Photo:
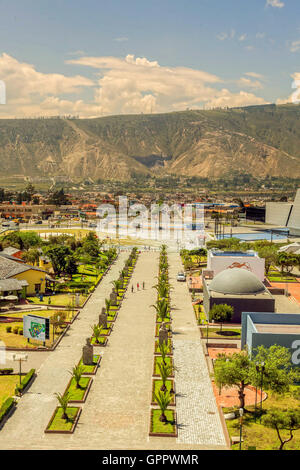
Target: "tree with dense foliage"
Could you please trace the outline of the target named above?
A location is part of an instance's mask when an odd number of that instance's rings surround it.
[[[49,247],[46,251],[47,256],[50,258],[54,271],[56,275],[60,275],[63,272],[65,272],[65,270],[67,262],[67,257],[71,255],[71,250],[66,246],[62,246],[59,245],[55,246]]]
[[[234,312],[234,311],[233,307],[226,304],[214,304],[210,311],[209,312],[209,320],[211,321],[213,320],[221,324],[221,332],[222,330],[222,324],[226,322],[230,322],[233,316]]]
[[[268,409],[267,413],[262,419],[262,424],[267,427],[276,430],[277,435],[280,442],[279,450],[283,450],[284,445],[285,445],[292,440],[294,436],[293,432],[294,432],[300,429],[300,409],[289,408],[287,409],[272,408]],[[282,431],[286,431],[290,434],[288,438],[284,438],[282,435]]]
[[[296,370],[292,368],[290,350],[281,346],[274,345],[269,348],[260,345],[254,352],[253,356],[251,360],[246,351],[235,353],[231,356],[219,355],[215,361],[214,366],[214,373],[215,383],[220,389],[234,387],[238,388],[238,394],[240,402],[239,407],[245,409],[245,388],[249,385],[261,387],[261,378],[256,369],[256,362],[264,362],[264,368],[263,385],[264,389],[273,391],[275,393],[282,394],[288,391],[297,378],[297,374]]]

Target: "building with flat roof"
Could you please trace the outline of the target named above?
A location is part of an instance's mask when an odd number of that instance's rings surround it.
[[[271,347],[273,345],[283,346],[289,349],[291,353],[291,361],[294,366],[300,366],[300,314],[284,314],[265,312],[242,312],[242,329],[241,346],[242,348],[247,347],[250,356],[255,355],[255,350],[262,345],[267,348]]]
[[[232,306],[234,311],[232,322],[240,324],[242,312],[247,311],[251,311],[258,312],[262,311],[275,312],[275,299],[261,281],[252,272],[240,268],[224,269],[212,279],[208,279],[202,276],[203,288],[203,304],[205,312],[207,316],[214,305],[225,304]]]
[[[215,276],[225,269],[241,268],[249,271],[255,274],[258,279],[263,282],[265,275],[265,260],[258,256],[257,252],[253,251],[248,251],[244,252],[238,251],[224,251],[213,249],[208,251],[207,258],[207,270],[212,271],[214,276]]]

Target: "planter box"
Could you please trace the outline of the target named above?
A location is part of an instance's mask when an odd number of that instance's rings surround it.
[[[169,418],[170,423],[166,425],[158,420],[162,412],[158,409],[151,409],[150,414],[150,423],[149,436],[154,437],[178,437],[177,426],[177,418],[175,410],[166,410],[165,414],[168,420]],[[164,432],[164,427],[166,427],[166,432]]]
[[[83,375],[96,375],[97,369],[99,368],[102,357],[101,355],[94,355],[94,361],[95,365],[94,366],[85,366],[82,361],[82,357],[78,364],[79,365],[81,365],[86,368],[91,368],[93,367],[93,369],[88,369],[89,371],[84,372]]]
[[[83,376],[82,379],[88,380],[88,384],[84,391],[83,397],[80,399],[70,399],[69,403],[84,403],[90,390],[93,380],[93,378]],[[68,384],[64,393],[64,394],[68,393],[68,390],[71,385],[73,381],[73,378],[71,378]]]
[[[176,405],[176,401],[175,392],[176,394],[175,387],[175,381],[172,379],[168,379],[166,384],[167,390],[168,391],[173,388],[174,392],[174,395],[171,395],[172,399],[172,400],[169,406],[174,406]],[[160,379],[153,379],[152,382],[152,392],[151,405],[156,406],[158,406],[157,401],[156,403],[154,395],[155,387],[156,385],[157,387],[160,382],[162,386],[162,382]]]
[[[65,429],[50,429],[50,428],[61,409],[60,407],[57,407],[54,412],[44,432],[44,433],[59,434],[73,434],[75,430],[77,424],[82,410],[80,407],[68,407],[67,412],[68,414],[68,410],[73,409],[71,410],[76,410],[75,413],[76,413],[73,419],[74,420],[71,427],[67,430]]]
[[[157,359],[162,357],[157,355],[155,356],[154,357],[153,373],[153,377],[158,378],[160,377],[159,370],[157,371],[156,369]],[[172,368],[174,367],[173,360],[173,359],[171,356],[167,356],[169,357],[166,357],[167,363],[167,365],[169,365],[169,363]],[[174,378],[174,370],[173,368],[173,373],[168,377],[173,378]]]
[[[105,347],[107,345],[108,339],[106,336],[102,336],[101,338],[100,336],[100,340],[101,342],[99,344],[95,343],[95,342],[94,338],[91,338],[91,344],[95,347]],[[93,341],[94,339],[94,343]]]
[[[169,349],[168,350],[167,356],[172,356],[173,354],[173,344],[171,339],[169,339],[168,342]],[[158,344],[159,344],[158,340],[156,340],[155,343],[154,355],[161,355],[161,354],[158,348]]]

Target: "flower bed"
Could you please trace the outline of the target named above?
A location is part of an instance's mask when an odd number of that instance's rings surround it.
[[[63,412],[61,407],[57,407],[54,412],[49,422],[45,431],[43,432],[47,433],[70,434],[72,434],[74,431],[78,422],[81,412],[81,408],[77,407],[67,407],[67,414],[69,418],[68,420],[62,419]]]
[[[173,346],[171,338],[170,340],[169,338],[168,343],[167,355],[173,355]],[[154,354],[156,354],[160,355],[159,345],[159,341],[157,339],[155,342],[155,350]]]
[[[93,360],[94,364],[92,365],[84,365],[82,359],[80,360],[78,365],[83,367],[83,375],[95,375],[100,364],[102,358],[101,355],[94,355]]]
[[[108,340],[107,337],[104,336],[100,337],[99,337],[98,341],[99,341],[97,344],[95,337],[92,337],[91,340],[91,344],[96,347],[102,347],[100,346],[105,347],[106,345]]]
[[[93,379],[89,377],[82,377],[79,383],[79,387],[76,387],[76,382],[74,378],[71,378],[71,379],[66,389],[64,394],[65,394],[69,393],[70,397],[69,403],[84,403],[91,387]]]
[[[160,421],[161,411],[158,409],[151,409],[150,422],[150,427],[149,436],[156,437],[177,437],[178,435],[177,431],[176,418],[176,414],[174,410],[166,410],[165,415],[167,419],[167,422]]]
[[[158,365],[160,363],[162,363],[162,356],[154,356],[154,360],[153,375],[155,377],[160,377],[160,371]],[[172,375],[169,376],[172,378],[174,377],[173,363],[173,361],[172,357],[168,356],[170,357],[166,357],[166,365],[172,367]]]
[[[151,405],[157,405],[157,400],[156,402],[155,394],[158,395],[161,388],[163,384],[162,380],[158,379],[154,379],[152,382],[152,400]],[[174,380],[170,379],[169,378],[166,382],[167,393],[168,392],[174,392],[169,394],[173,397],[170,403],[170,406],[175,406],[175,384]]]

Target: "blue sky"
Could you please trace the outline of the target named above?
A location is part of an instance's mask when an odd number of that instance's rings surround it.
[[[152,0],[84,0],[0,0],[0,80],[5,81],[7,90],[7,106],[0,106],[0,116],[10,117],[37,114],[51,114],[72,113],[87,116],[132,112],[158,112],[189,108],[254,104],[286,101],[291,96],[293,79],[300,79],[300,0]]]

